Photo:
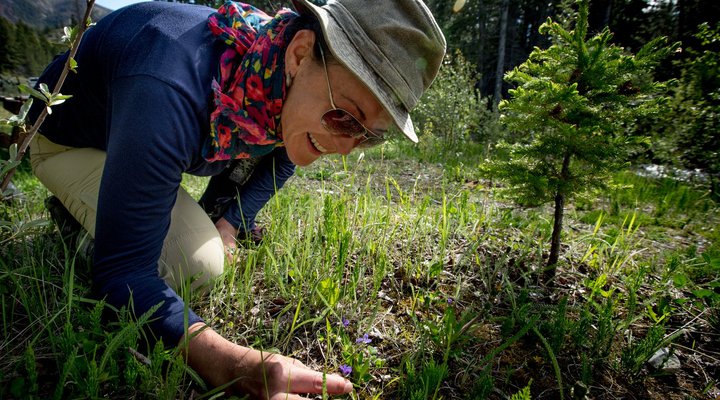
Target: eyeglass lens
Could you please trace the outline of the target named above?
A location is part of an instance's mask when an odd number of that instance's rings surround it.
[[[324,127],[333,133],[355,137],[363,136],[366,131],[365,127],[350,114],[344,110],[336,108],[324,113],[321,121]]]
[[[384,143],[385,139],[371,131],[367,130],[353,115],[343,109],[335,108],[324,113],[321,119],[322,126],[333,134],[344,135],[352,137],[356,139],[362,139],[358,146],[361,147],[370,147]]]

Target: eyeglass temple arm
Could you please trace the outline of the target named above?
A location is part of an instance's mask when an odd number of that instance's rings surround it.
[[[329,78],[329,74],[328,74],[323,48],[322,50],[322,45],[317,46],[319,47],[321,57],[324,69],[328,90],[330,102],[333,109],[337,108],[334,103]]]

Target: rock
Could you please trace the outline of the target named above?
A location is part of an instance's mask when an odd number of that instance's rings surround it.
[[[576,381],[576,382],[571,389],[571,398],[574,400],[587,400],[588,388],[584,383],[580,381]]]
[[[668,348],[662,348],[655,352],[653,355],[647,362],[653,369],[665,372],[671,372],[669,373],[680,371],[681,365],[679,358]]]

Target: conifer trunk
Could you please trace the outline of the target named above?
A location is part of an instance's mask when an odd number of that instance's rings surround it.
[[[565,195],[563,190],[559,188],[556,193],[554,201],[555,203],[553,230],[552,232],[550,253],[543,279],[545,283],[551,285],[555,277],[556,269],[556,265],[558,261],[561,241],[562,226],[564,214]],[[568,178],[571,155],[567,151],[564,157],[560,176],[561,180],[561,186]]]
[[[509,5],[509,0],[503,0],[501,7],[498,48],[498,57],[496,66],[495,82],[493,104],[493,111],[497,113],[499,103],[501,99],[504,74],[505,50],[506,45]]]
[[[552,269],[554,272],[554,265],[557,264],[559,258],[560,238],[562,227],[562,222],[564,214],[564,204],[565,198],[564,194],[558,191],[555,196],[554,202],[555,204],[553,229],[551,239],[551,247],[547,267]],[[552,275],[554,275],[553,271]]]
[[[613,0],[608,0],[606,8],[605,7],[605,12],[603,22],[603,26],[609,26],[611,21]]]
[[[482,78],[484,77],[485,59],[485,38],[486,34],[485,23],[485,9],[483,0],[478,0],[478,6],[477,21],[479,29],[478,48],[478,54],[477,65],[476,69],[478,74],[481,78],[481,82],[479,82],[480,87],[478,87],[478,96],[482,91]]]

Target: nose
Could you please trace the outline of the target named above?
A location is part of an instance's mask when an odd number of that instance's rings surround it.
[[[347,135],[334,135],[333,138],[336,150],[336,152],[342,155],[347,155],[355,148],[358,143],[357,139]]]

